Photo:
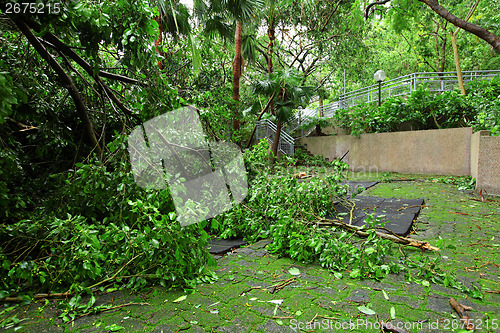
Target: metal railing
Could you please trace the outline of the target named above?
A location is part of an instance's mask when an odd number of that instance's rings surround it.
[[[298,130],[301,125],[320,115],[329,118],[333,117],[337,110],[354,106],[363,103],[378,101],[378,84],[377,84],[340,95],[339,101],[333,102],[311,110],[302,110],[297,113],[294,120],[281,131],[281,136],[279,144],[279,150],[286,154],[293,155],[294,149],[294,139],[288,134]],[[406,75],[381,83],[381,100],[392,97],[409,95],[421,85],[425,83],[431,92],[441,92],[453,90],[458,84],[458,78],[456,72],[420,72]],[[267,138],[272,143],[276,130],[276,126],[271,120],[262,120],[257,123],[257,139]],[[467,82],[477,79],[485,79],[489,80],[496,76],[500,75],[500,70],[483,70],[481,71],[466,71],[462,72],[463,81]],[[300,137],[307,136],[314,130],[314,126],[306,130],[301,130]]]
[[[257,140],[266,139],[272,144],[274,139],[277,128],[275,124],[271,121],[267,119],[263,120],[257,121],[257,127],[256,134]],[[288,155],[293,156],[294,154],[294,139],[289,134],[282,130],[280,136],[278,147],[278,151]]]
[[[334,117],[335,111],[339,109],[339,102],[334,102],[329,104],[319,107],[312,109],[299,110],[295,116],[294,120],[286,127],[286,131],[290,133],[297,131],[299,127],[303,124],[309,123],[312,119],[320,116],[328,118]],[[314,126],[304,130],[299,131],[301,137],[309,135],[314,129]]]
[[[420,73],[414,73],[396,78],[382,83],[381,86],[381,99],[399,96],[409,95],[421,85],[426,84],[431,92],[442,92],[452,90],[458,85],[458,78],[456,72],[424,72]],[[378,101],[378,84],[363,88],[340,95],[339,100],[340,108],[351,107],[362,103]],[[484,71],[466,71],[462,72],[463,82],[467,82],[477,79],[491,79],[500,74],[500,70],[486,70]]]

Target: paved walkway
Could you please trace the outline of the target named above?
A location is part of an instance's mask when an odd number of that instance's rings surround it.
[[[452,185],[421,182],[394,182],[379,184],[367,191],[367,195],[410,199],[424,197],[428,199],[417,224],[417,234],[412,237],[429,241],[434,245],[439,244],[442,250],[437,253],[424,253],[425,256],[438,257],[442,269],[455,272],[467,286],[475,285],[483,291],[484,300],[476,300],[455,289],[433,284],[426,286],[412,282],[401,275],[391,275],[379,282],[374,280],[359,281],[344,277],[339,279],[316,264],[305,265],[286,258],[278,258],[265,252],[266,240],[240,249],[218,260],[217,274],[220,280],[213,284],[200,285],[189,295],[180,290],[166,290],[160,287],[151,288],[141,293],[117,291],[98,296],[97,304],[122,304],[133,302],[151,304],[129,306],[96,315],[85,316],[68,325],[57,318],[60,313],[54,300],[46,304],[42,302],[22,308],[17,317],[24,318],[22,332],[61,332],[66,331],[89,332],[287,332],[378,332],[377,320],[391,321],[391,311],[396,319],[391,322],[402,325],[409,332],[458,332],[459,320],[449,303],[449,298],[453,297],[463,304],[473,308],[468,312],[477,328],[476,332],[500,332],[500,255],[500,201],[480,202],[477,197],[459,191]],[[281,290],[271,293],[274,285],[286,284]],[[376,314],[368,315],[365,308],[371,309]],[[414,250],[412,256],[421,255],[420,251]],[[173,302],[185,295],[185,299]]]

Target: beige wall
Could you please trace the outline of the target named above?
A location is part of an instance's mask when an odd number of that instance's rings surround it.
[[[332,160],[339,158],[349,151],[344,160],[349,164],[351,169],[357,171],[383,172],[388,171],[394,172],[447,175],[470,175],[476,179],[476,190],[484,189],[489,194],[500,195],[500,137],[491,137],[489,131],[480,131],[473,134],[471,128],[456,128],[452,129],[365,134],[358,138],[347,135],[335,135],[331,136],[302,138],[299,142],[315,155],[322,155]]]
[[[477,168],[476,185],[476,190],[485,190],[489,194],[500,195],[500,137],[484,136],[480,136],[479,143]]]
[[[470,175],[471,169],[470,161],[472,128],[456,128],[452,129],[364,134],[359,138],[348,135],[304,138],[300,141],[312,153],[316,155],[320,154],[332,160],[341,157],[345,152],[349,151],[344,161],[350,164],[352,170],[378,171],[382,172],[387,171],[407,173],[437,174],[444,175]]]
[[[474,133],[471,138],[471,157],[470,161],[471,165],[471,175],[472,177],[477,179],[478,175],[479,152],[479,148],[480,138],[483,136],[490,136],[490,131],[479,131],[475,133]]]
[[[351,136],[347,135],[343,135],[339,136],[335,135],[334,136],[308,137],[300,139],[300,143],[304,145],[312,154],[317,155],[322,155],[327,158],[331,161],[338,158],[342,157],[350,148],[351,142]],[[348,162],[348,156],[343,160]]]

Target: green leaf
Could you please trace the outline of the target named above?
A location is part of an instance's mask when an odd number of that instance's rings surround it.
[[[397,318],[395,316],[395,308],[393,307],[391,307],[390,312],[391,319],[395,320],[393,319]]]
[[[358,306],[357,309],[361,312],[368,315],[375,315],[376,313],[376,312],[365,306]]]
[[[184,301],[187,297],[188,296],[185,295],[181,296],[173,301],[174,303],[178,303]]]
[[[384,297],[386,300],[389,300],[389,298],[385,290],[382,290]]]
[[[122,330],[126,329],[124,328],[126,327],[119,326],[115,324],[111,324],[113,325],[106,326],[106,328],[104,329],[114,332]]]
[[[376,252],[375,248],[371,247],[367,248],[366,247],[365,251],[367,254],[371,254],[375,252]]]
[[[91,242],[93,247],[96,249],[100,249],[101,247],[101,245],[99,241],[96,236],[97,235],[90,235],[89,238],[90,242]]]
[[[188,37],[189,43],[191,47],[193,66],[193,70],[195,74],[199,74],[200,72],[201,67],[202,63],[200,54],[194,42],[193,38],[191,34],[189,34]]]
[[[299,269],[295,267],[291,267],[288,271],[290,274],[296,276],[300,275],[300,271]]]

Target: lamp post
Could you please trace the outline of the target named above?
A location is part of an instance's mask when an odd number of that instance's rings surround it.
[[[382,81],[384,81],[386,77],[386,73],[382,70],[378,70],[374,75],[374,79],[378,82],[378,93],[379,91],[378,98],[378,105],[380,108],[381,104],[381,85]]]

